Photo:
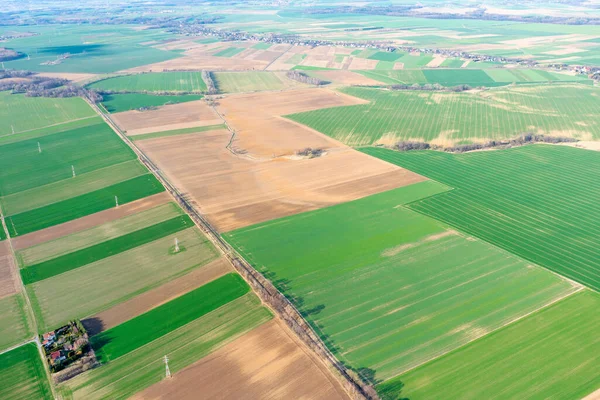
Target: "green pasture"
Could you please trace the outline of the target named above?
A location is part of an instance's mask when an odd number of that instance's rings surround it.
[[[126,181],[147,173],[147,169],[137,160],[132,160],[98,169],[75,177],[65,179],[49,184],[22,191],[6,196],[0,198],[0,203],[6,215],[13,215],[39,208],[74,197],[81,195]]]
[[[103,100],[102,104],[109,113],[117,113],[149,107],[158,107],[170,104],[175,104],[193,101],[200,100],[204,97],[201,95],[154,95],[142,93],[124,93],[122,94],[117,94],[103,95]]]
[[[477,399],[547,399],[552,398],[578,400],[600,388],[600,378],[596,367],[600,362],[600,339],[596,333],[600,328],[598,313],[600,306],[600,294],[586,290],[569,297],[470,344],[398,377],[380,384],[377,388],[383,399],[408,398],[412,400],[446,398]]]
[[[151,139],[162,137],[189,134],[199,133],[207,131],[222,129],[227,129],[227,125],[223,124],[213,125],[198,127],[186,128],[174,130],[158,132],[155,132],[147,134],[135,135],[130,137],[130,140],[135,141]]]
[[[526,132],[591,139],[600,137],[600,126],[595,116],[595,111],[600,105],[600,89],[584,85],[561,84],[538,86],[521,86],[497,89],[476,93],[462,93],[415,91],[391,91],[356,87],[343,89],[344,93],[368,100],[369,104],[330,108],[289,115],[287,117],[352,146],[370,145],[382,142],[389,144],[399,141],[421,140],[426,142],[437,141],[443,144],[450,144],[460,141],[481,141],[511,138]]]
[[[21,270],[22,282],[26,285],[56,276],[61,274],[89,264],[127,251],[137,247],[194,226],[193,222],[188,215],[182,215],[166,221],[102,242],[40,263],[27,266]]]
[[[98,225],[89,229],[63,236],[59,238],[16,251],[16,256],[21,267],[30,266],[67,255],[128,234],[174,218],[183,215],[183,211],[172,201],[149,209]]]
[[[0,398],[8,400],[27,399],[40,399],[51,400],[54,398],[42,359],[35,343],[28,343],[20,347],[14,349],[5,353],[0,354],[0,372],[2,375],[0,382]]]
[[[600,205],[593,200],[600,191],[600,179],[595,172],[600,166],[600,153],[564,146],[542,145],[531,145],[501,151],[454,154],[439,152],[398,152],[377,148],[364,148],[363,152],[401,166],[453,187],[453,191],[411,203],[409,208],[433,217],[467,233],[478,237],[521,257],[586,285],[596,290],[600,290],[600,237],[597,233],[600,219]]]
[[[285,84],[277,75],[272,72],[262,71],[258,72],[255,71],[251,72],[216,72],[212,73],[215,84],[219,91],[223,93],[231,93],[246,92],[266,90],[277,90],[285,88]]]
[[[207,238],[193,227],[162,238],[116,255],[26,286],[41,333],[53,329],[74,318],[81,319],[97,313],[188,273],[192,270],[205,265],[218,257],[218,253]],[[181,252],[174,253],[174,242],[177,237]]]
[[[77,97],[69,98],[59,98],[27,97],[22,94],[10,94],[10,92],[0,92],[0,142],[5,135],[12,135],[14,130],[15,135],[41,128],[55,125],[75,120],[93,117],[95,114],[91,107],[82,99]]]
[[[339,205],[259,224],[227,233],[223,235],[245,259],[268,278],[296,305],[338,358],[371,382],[386,380],[473,340],[535,310],[577,289],[573,284],[543,269],[479,240],[448,229],[433,219],[405,208],[404,204],[448,192],[448,187],[433,181],[426,181]]]
[[[56,225],[111,208],[116,206],[115,196],[120,205],[158,193],[165,190],[153,174],[145,174],[129,180],[97,190],[38,208],[6,217],[6,223],[11,236],[18,236]]]
[[[206,85],[201,76],[201,72],[153,72],[151,73],[145,73],[113,77],[97,81],[87,85],[88,88],[99,90],[119,92],[203,92],[207,89]],[[134,102],[148,101],[148,98],[137,97]]]
[[[394,62],[401,58],[405,53],[395,52],[390,52],[378,51],[373,54],[367,57],[369,59],[383,61]]]
[[[0,146],[0,195],[5,196],[73,177],[72,166],[75,170],[76,175],[83,174],[99,169],[134,159],[135,154],[112,130],[106,123],[71,130]]]
[[[112,399],[125,399],[161,380],[165,377],[163,356],[168,355],[171,373],[176,376],[177,372],[199,360],[221,347],[271,319],[272,315],[253,293],[249,293],[222,306],[217,310],[204,315],[138,349],[134,350],[95,369],[83,373],[59,386],[58,391],[67,399],[105,399],[109,394]]]
[[[260,50],[265,50],[269,49],[272,45],[271,43],[262,42],[258,42],[260,43],[255,44],[252,48]]]
[[[132,319],[92,337],[91,344],[100,362],[105,363],[118,358],[171,332],[193,321],[246,294],[251,289],[238,273],[230,273]]]
[[[22,294],[13,294],[0,299],[0,351],[23,342],[32,338],[34,333],[33,330],[33,325],[26,306],[25,300]]]
[[[225,49],[218,52],[214,54],[214,56],[221,57],[232,57],[240,53],[246,49],[244,48],[233,47],[229,47]]]

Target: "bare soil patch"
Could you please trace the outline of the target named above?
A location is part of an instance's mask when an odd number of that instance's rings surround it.
[[[0,299],[14,294],[19,292],[19,282],[17,266],[12,255],[8,241],[0,242]]]
[[[344,70],[337,71],[315,71],[314,75],[324,80],[332,82],[336,84],[347,85],[380,85],[381,82],[372,79],[355,72]]]
[[[256,158],[269,158],[290,155],[307,147],[318,148],[328,148],[342,146],[338,142],[305,126],[281,117],[283,115],[331,107],[360,104],[367,103],[364,100],[326,89],[309,88],[273,93],[257,93],[234,95],[221,99],[218,108],[219,113],[225,118],[236,133],[235,149],[240,152],[246,153]]]
[[[139,393],[133,399],[160,399],[164,398],[183,399],[197,399],[200,392],[205,399],[321,399],[326,400],[349,399],[348,395],[334,377],[319,361],[312,358],[291,336],[278,320],[272,320],[255,329],[197,362],[173,375],[172,379],[164,380]]]
[[[440,66],[446,59],[446,58],[439,55],[434,55],[434,57],[426,66],[426,67],[431,68],[436,68]]]
[[[353,57],[352,60],[351,64],[349,65],[348,69],[353,70],[370,70],[375,69],[379,61],[377,60],[366,59]]]
[[[91,336],[118,325],[148,311],[220,277],[227,273],[232,271],[232,267],[225,258],[220,258],[185,275],[113,307],[88,318],[82,321]]]
[[[222,120],[207,103],[201,100],[196,101],[163,106],[155,110],[143,111],[134,110],[113,114],[114,121],[130,136],[155,132],[221,124]]]
[[[58,225],[11,239],[15,250],[23,249],[52,240],[77,232],[83,231],[108,222],[152,208],[158,205],[168,203],[171,199],[168,193],[163,192],[148,197],[107,210]]]
[[[599,389],[585,397],[583,400],[600,400],[600,389]]]
[[[330,148],[325,156],[311,159],[301,159],[279,158],[259,161],[234,155],[226,147],[231,137],[230,131],[221,130],[201,133],[151,139],[140,142],[139,146],[159,167],[178,188],[191,197],[197,207],[219,231],[224,232],[277,218],[353,200],[377,193],[424,180],[422,176],[371,157],[345,146]]]
[[[37,75],[48,77],[51,78],[66,79],[73,82],[79,82],[94,78],[96,76],[95,74],[81,73],[66,73],[58,72],[54,73],[48,72],[42,72]]]
[[[253,59],[245,59],[237,57],[219,57],[209,54],[207,48],[194,48],[185,52],[182,57],[157,63],[145,65],[127,70],[124,72],[148,72],[152,71],[156,72],[174,70],[203,70],[226,71],[261,70],[265,68],[269,63],[268,61]]]

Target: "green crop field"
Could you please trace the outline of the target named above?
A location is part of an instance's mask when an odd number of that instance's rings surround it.
[[[35,343],[29,343],[5,353],[0,354],[0,372],[2,375],[0,382],[0,398],[8,400],[27,399],[43,399],[50,400],[54,398],[42,360]]]
[[[21,269],[21,275],[23,284],[27,285],[36,282],[82,267],[89,264],[127,251],[137,247],[194,226],[193,222],[188,215],[182,215],[103,242],[36,264]]]
[[[140,163],[136,160],[132,160],[99,169],[71,178],[65,179],[46,185],[37,187],[0,198],[0,203],[6,215],[12,215],[20,213],[78,196],[113,185],[123,181],[129,180],[147,173],[147,169]]]
[[[18,236],[56,225],[114,207],[116,206],[115,197],[121,205],[161,192],[165,190],[155,176],[149,173],[129,180],[78,196],[54,203],[46,206],[6,217],[6,222],[11,236]]]
[[[40,332],[46,332],[73,318],[82,318],[94,314],[172,280],[208,263],[218,257],[218,252],[202,234],[193,227],[165,237],[120,254],[81,267],[27,286],[28,291],[38,323]],[[173,254],[175,237],[179,240],[181,251]]]
[[[238,273],[230,273],[132,319],[92,337],[91,344],[100,362],[105,363],[118,358],[167,334],[189,323],[246,294],[251,289]]]
[[[597,333],[600,329],[598,314],[600,307],[600,294],[586,290],[571,296],[551,306],[476,341],[458,350],[380,385],[377,389],[384,399],[397,399],[402,385],[401,397],[413,400],[446,398],[477,399],[509,399],[513,398],[528,399],[581,399],[600,387],[600,377],[596,368],[600,361],[600,339]]]
[[[370,104],[331,108],[290,115],[286,117],[315,129],[347,144],[356,146],[380,143],[392,144],[398,141],[411,140],[437,141],[442,144],[449,144],[461,141],[479,141],[514,137],[524,132],[533,132],[590,139],[600,138],[600,125],[596,119],[594,110],[600,108],[600,89],[584,85],[555,84],[551,85],[502,88],[478,93],[423,92],[417,91],[388,91],[364,88],[349,88],[342,90],[348,94],[368,100]]]
[[[0,136],[0,146],[21,141],[50,135],[61,132],[97,125],[102,123],[102,118],[98,115],[90,117],[71,121],[32,130],[13,135],[11,134]]]
[[[44,127],[63,123],[74,120],[93,117],[95,114],[91,107],[82,99],[78,97],[58,99],[54,98],[32,97],[26,97],[22,94],[11,94],[8,92],[0,92],[0,138],[4,135],[13,135],[13,128],[16,134]]]
[[[168,136],[174,136],[178,135],[199,133],[207,131],[222,129],[227,129],[227,125],[223,124],[213,125],[198,127],[186,128],[168,131],[156,132],[145,134],[131,136],[129,140],[135,141],[151,139]]]
[[[25,300],[21,294],[14,294],[0,299],[0,351],[7,348],[18,344],[32,338],[34,333],[32,329],[33,325],[26,309]]]
[[[216,72],[212,74],[216,85],[219,91],[223,93],[230,93],[245,92],[265,90],[276,90],[283,89],[285,86],[284,82],[275,74],[271,72],[262,71],[260,72]]]
[[[88,88],[100,90],[130,92],[203,92],[207,89],[206,85],[201,76],[201,72],[158,72],[156,73],[146,73],[114,77],[97,81],[87,85]]]
[[[100,124],[59,133],[0,146],[0,195],[4,196],[72,177],[72,165],[77,174],[82,174],[115,164],[134,159],[135,154],[112,130],[106,123]]]
[[[121,94],[103,95],[103,99],[102,104],[109,113],[115,113],[133,110],[148,107],[158,107],[170,104],[175,104],[199,100],[204,97],[201,95],[156,95],[141,93],[125,93]]]
[[[270,312],[262,306],[260,301],[253,293],[249,293],[169,333],[139,349],[133,351],[100,367],[86,372],[66,382],[58,390],[67,399],[104,399],[108,395],[115,399],[125,399],[164,378],[164,355],[168,355],[170,371],[176,376],[177,372],[272,318]]]
[[[214,56],[221,57],[232,57],[240,53],[246,49],[244,48],[233,47],[229,47],[225,49],[218,52],[214,54]]]
[[[395,62],[396,61],[404,55],[404,53],[398,52],[385,52],[379,51],[367,57],[369,59],[383,61]]]
[[[256,44],[251,48],[262,50],[266,50],[269,49],[272,45],[271,43],[261,42]]]
[[[79,232],[68,235],[24,249],[15,252],[21,266],[29,266],[63,256],[128,234],[149,227],[153,225],[182,215],[183,212],[175,203],[171,202],[112,221],[104,223],[95,227]]]
[[[458,155],[439,152],[395,152],[383,149],[365,148],[364,152],[421,174],[454,187],[453,191],[412,203],[410,208],[438,219],[463,231],[481,238],[524,258],[598,290],[600,289],[600,240],[596,234],[600,217],[600,205],[592,200],[600,190],[600,180],[595,172],[600,166],[600,153],[563,146],[533,145],[502,151],[469,153]]]
[[[547,271],[477,239],[449,230],[435,220],[405,208],[403,204],[448,191],[448,187],[432,181],[426,181],[324,209],[263,223],[224,234],[241,255],[273,282],[299,309],[326,342],[337,357],[371,381],[385,380],[466,343],[576,290],[576,286]]]

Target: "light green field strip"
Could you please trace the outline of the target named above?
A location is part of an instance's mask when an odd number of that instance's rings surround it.
[[[4,400],[46,399],[51,400],[54,398],[43,362],[37,348],[35,343],[29,343],[0,355],[0,372],[3,376],[0,380],[0,398]]]
[[[218,253],[209,241],[194,227],[128,251],[27,286],[38,324],[40,332],[46,332],[73,318],[82,318],[94,314],[185,274],[195,268],[204,265],[218,257]],[[183,251],[173,254],[174,241],[177,238]]]
[[[77,97],[67,98],[26,97],[22,94],[17,94],[13,95],[8,92],[0,92],[0,135],[12,134],[12,128],[17,133],[73,120],[95,116],[95,114],[91,107],[82,99]]]
[[[229,47],[214,54],[213,55],[213,56],[222,57],[232,57],[240,53],[246,49],[244,48],[233,47]]]
[[[366,379],[385,380],[463,345],[580,288],[543,269],[477,239],[449,230],[435,220],[405,208],[402,204],[449,189],[435,182],[427,181],[336,206],[264,223],[227,233],[223,236],[250,262],[294,302],[339,359],[361,373]]]
[[[253,294],[249,293],[194,321],[130,353],[100,367],[77,376],[59,387],[59,391],[67,399],[101,399],[109,397],[114,400],[127,398],[164,378],[164,355],[169,356],[169,365],[171,372],[175,374],[182,369],[271,319],[272,315],[266,308],[262,307],[260,300]]]
[[[74,178],[69,178],[50,184],[23,191],[0,198],[3,209],[6,215],[12,215],[38,208],[54,203],[74,197],[125,181],[147,173],[146,168],[136,160],[130,161],[95,170],[85,174],[78,175]]]
[[[295,54],[284,62],[287,64],[291,64],[295,65],[301,63],[306,56],[306,54]]]
[[[529,86],[519,86],[494,89],[479,93],[420,92],[416,91],[389,91],[356,87],[343,89],[345,93],[368,100],[370,104],[330,108],[285,116],[352,146],[372,145],[383,139],[387,142],[410,140],[438,141],[443,144],[468,141],[512,138],[525,132],[531,132],[581,138],[588,140],[600,138],[600,123],[595,116],[595,110],[600,109],[600,89],[584,85],[555,83],[551,85]]]
[[[597,368],[600,363],[600,315],[600,294],[586,290],[576,294],[451,353],[379,386],[378,390],[384,399],[397,399],[398,394],[411,400],[430,399],[551,399],[578,400],[600,388],[600,376]],[[397,390],[404,384],[403,390]]]
[[[214,125],[199,127],[187,128],[175,130],[165,131],[139,135],[130,136],[129,139],[133,141],[152,139],[161,137],[172,136],[187,134],[201,133],[202,132],[221,129],[227,129],[227,125],[223,124]]]
[[[25,300],[21,294],[14,294],[0,299],[0,351],[25,341],[32,338],[33,334],[33,325],[26,309]]]
[[[36,264],[48,260],[116,238],[170,219],[183,214],[183,211],[174,203],[167,203],[148,210],[106,223],[91,229],[59,238],[55,240],[37,245],[17,252],[19,263],[23,266]]]
[[[24,140],[50,135],[52,134],[66,131],[102,123],[102,117],[95,115],[89,117],[44,127],[45,128],[34,129],[13,135],[13,134],[0,135],[0,145],[3,145],[18,142]]]
[[[87,87],[94,89],[115,91],[136,92],[146,91],[153,92],[171,91],[180,92],[201,92],[206,91],[207,87],[201,76],[201,72],[160,72],[156,73],[146,73],[115,77],[101,80],[87,85]]]
[[[225,93],[232,93],[256,91],[267,90],[276,90],[283,89],[285,86],[284,82],[275,74],[271,72],[262,71],[260,72],[214,72],[213,75],[216,85],[219,91]]]

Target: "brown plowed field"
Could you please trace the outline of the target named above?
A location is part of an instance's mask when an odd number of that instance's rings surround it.
[[[159,167],[178,188],[192,197],[199,209],[219,231],[224,232],[261,222],[349,201],[424,180],[421,176],[347,147],[331,148],[325,156],[311,159],[298,159],[282,158],[258,161],[234,155],[226,147],[232,135],[226,129],[202,133],[165,137],[141,141],[138,145]]]
[[[8,241],[2,241],[0,244],[0,298],[15,294],[19,291],[18,271],[11,253]]]
[[[162,192],[145,198],[94,214],[28,234],[14,238],[12,240],[13,247],[17,250],[23,249],[81,231],[130,215],[146,210],[168,202],[172,199],[167,192]]]
[[[134,399],[218,399],[284,399],[339,400],[350,398],[326,367],[309,355],[301,345],[294,340],[288,330],[278,320],[271,320],[197,362],[173,375],[172,379],[166,379],[137,394]]]
[[[232,267],[225,258],[220,258],[183,276],[117,305],[109,309],[99,313],[82,321],[91,336],[103,331],[111,328],[148,311],[203,285],[231,271]]]
[[[186,51],[182,57],[162,62],[141,66],[124,71],[127,72],[151,72],[149,71],[159,72],[173,70],[204,70],[227,71],[258,70],[262,70],[268,65],[268,61],[249,59],[244,59],[233,57],[218,57],[207,54],[204,49],[194,49]]]
[[[295,154],[295,152],[308,147],[315,148],[329,148],[342,146],[338,142],[305,126],[280,117],[284,115],[330,107],[363,104],[367,101],[326,89],[307,88],[280,92],[243,94],[228,96],[220,100],[220,104],[217,109],[224,117],[236,132],[235,149],[257,158],[269,158]]]
[[[164,106],[155,110],[145,111],[141,111],[133,110],[114,114],[112,119],[130,136],[142,134],[188,128],[220,124],[223,122],[210,106],[203,101],[193,101],[184,103]]]

